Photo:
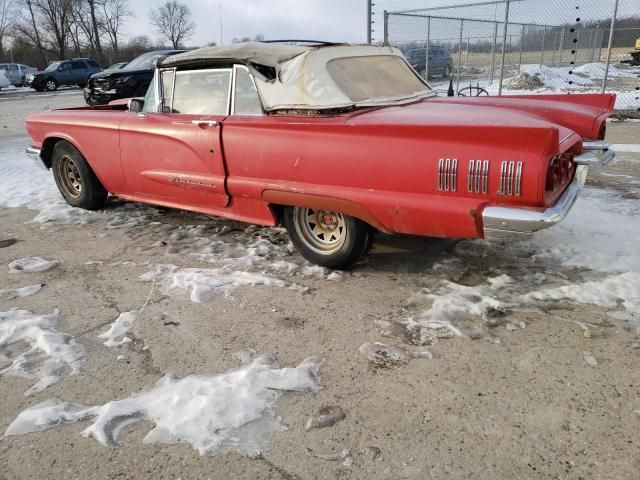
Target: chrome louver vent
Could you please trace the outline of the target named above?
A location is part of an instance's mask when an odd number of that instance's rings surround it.
[[[470,160],[468,170],[468,192],[483,193],[487,193],[488,189],[489,160]]]
[[[500,188],[498,192],[501,195],[512,195],[521,196],[521,185],[523,162],[521,161],[501,161],[500,180]]]
[[[457,159],[445,158],[447,159],[439,159],[438,164],[438,191],[457,191]]]

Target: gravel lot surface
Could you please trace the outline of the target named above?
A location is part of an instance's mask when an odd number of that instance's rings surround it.
[[[272,354],[282,367],[294,367],[312,355],[326,358],[318,373],[319,391],[282,391],[273,409],[282,426],[262,454],[247,456],[232,448],[226,453],[202,455],[185,440],[177,444],[142,443],[155,423],[148,419],[124,425],[117,443],[106,446],[79,434],[91,425],[92,417],[39,432],[0,437],[0,479],[263,479],[588,478],[637,479],[640,468],[640,354],[637,239],[640,190],[640,153],[621,153],[608,169],[590,176],[589,185],[566,224],[534,241],[505,244],[380,236],[368,258],[350,272],[336,274],[307,266],[296,253],[289,253],[286,233],[165,209],[155,209],[112,201],[103,212],[41,216],[44,207],[0,207],[0,313],[17,307],[41,316],[59,310],[55,329],[85,352],[77,375],[65,366],[58,381],[31,395],[24,395],[42,376],[43,362],[34,354],[25,358],[36,378],[0,374],[0,433],[26,409],[53,398],[80,405],[97,406],[149,390],[164,376],[216,375],[240,368],[260,354]],[[47,107],[79,106],[83,101],[78,89],[47,95],[0,95],[0,168],[29,144],[22,118]],[[130,342],[107,348],[100,337],[123,312],[140,311],[127,334]],[[608,141],[617,144],[639,144],[640,123],[609,123]],[[32,256],[60,262],[44,272],[10,271],[9,263]],[[0,370],[31,346],[24,341],[0,346]],[[324,407],[339,414],[325,427],[306,430],[307,421]],[[194,408],[173,397],[165,407],[178,413]],[[21,297],[12,290],[42,284],[37,294]],[[178,286],[176,272],[195,274],[190,285]],[[33,186],[34,195],[54,184],[51,178]],[[583,248],[581,255],[563,248]],[[25,172],[34,169],[25,158]],[[1,188],[10,188],[6,175]],[[446,320],[439,329],[432,323]]]

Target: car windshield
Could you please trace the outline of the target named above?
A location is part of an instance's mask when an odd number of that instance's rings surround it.
[[[62,64],[59,62],[52,62],[44,71],[47,72],[54,71]]]
[[[142,55],[136,58],[127,64],[123,69],[130,70],[134,70],[149,69],[153,68],[156,60],[162,57],[167,55],[167,52],[150,52]]]
[[[430,89],[399,56],[391,55],[371,55],[369,56],[335,58],[327,63],[327,69],[333,80],[344,94],[353,102],[363,102],[371,100],[389,98],[408,98],[431,93]]]

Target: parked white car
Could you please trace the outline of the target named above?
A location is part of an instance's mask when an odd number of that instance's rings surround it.
[[[0,89],[3,88],[7,87],[11,85],[11,83],[8,79],[5,72],[2,70],[0,70]]]
[[[25,80],[27,74],[33,74],[39,72],[36,68],[21,64],[13,63],[0,63],[0,70],[4,71],[10,83],[16,86],[24,86]]]

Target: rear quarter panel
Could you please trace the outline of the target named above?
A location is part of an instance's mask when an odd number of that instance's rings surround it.
[[[388,232],[467,238],[480,236],[479,212],[486,203],[536,206],[541,200],[539,193],[541,160],[551,140],[552,132],[548,129],[511,129],[507,136],[503,129],[490,127],[470,129],[461,126],[429,127],[410,125],[378,125],[346,116],[331,118],[273,117],[229,117],[223,125],[223,141],[228,173],[227,185],[230,195],[258,199],[265,190],[287,191],[349,200],[365,207]],[[521,160],[525,162],[522,196],[506,198],[498,195],[500,160]],[[489,186],[487,194],[467,192],[467,168],[470,159],[490,161]],[[437,163],[440,158],[458,158],[457,192],[438,191]]]

